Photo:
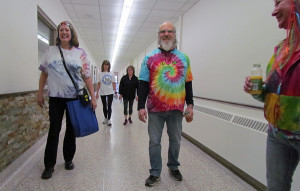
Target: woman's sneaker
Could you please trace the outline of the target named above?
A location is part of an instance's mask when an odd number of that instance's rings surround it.
[[[112,125],[110,120],[107,120],[107,125],[110,126]]]
[[[130,117],[129,119],[128,119],[130,124],[132,124],[132,121]]]
[[[156,185],[160,180],[160,177],[155,176],[151,175],[146,179],[145,184],[145,186],[151,187]]]
[[[107,124],[107,120],[108,121],[106,117],[103,122],[103,124]]]
[[[128,122],[126,118],[123,124],[123,125],[127,125]]]

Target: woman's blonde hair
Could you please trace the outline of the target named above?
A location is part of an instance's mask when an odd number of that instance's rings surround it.
[[[66,21],[64,21],[60,23],[57,27],[57,32],[56,45],[60,45],[61,43],[61,41],[59,37],[59,29],[61,25],[66,25],[70,28],[71,34],[70,47],[75,46],[75,47],[79,47],[79,43],[78,39],[77,34],[73,26],[70,22]]]

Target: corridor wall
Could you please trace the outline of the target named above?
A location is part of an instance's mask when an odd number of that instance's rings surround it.
[[[271,16],[274,6],[274,1],[268,1],[254,0],[250,1],[230,0],[225,1],[215,0],[203,0],[198,3],[183,16],[182,29],[182,51],[189,55],[194,78],[193,83],[194,95],[203,99],[196,99],[195,118],[195,122],[185,125],[184,132],[222,157],[243,171],[263,184],[266,185],[265,159],[266,137],[267,122],[264,118],[262,108],[264,104],[255,100],[243,91],[245,76],[250,75],[250,70],[253,64],[257,63],[261,64],[264,71],[270,59],[273,54],[274,48],[280,41],[284,39],[286,34],[284,30],[280,30],[276,19]],[[300,182],[295,180],[292,185],[292,191],[300,190]],[[225,121],[218,116],[220,111],[224,115],[230,115],[229,121]],[[293,179],[299,180],[300,176],[300,168],[298,167]]]
[[[38,63],[38,41],[37,37],[38,29],[38,6],[44,12],[55,25],[64,20],[72,21],[59,0],[17,0],[15,1],[5,1],[1,2],[0,11],[0,23],[1,27],[0,40],[0,50],[1,54],[0,59],[0,69],[1,73],[0,78],[0,130],[1,134],[0,145],[0,173],[4,169],[48,132],[49,124],[48,126],[47,97],[45,94],[46,109],[41,109],[36,102],[36,97],[40,72],[38,69],[40,63]],[[79,33],[78,34],[80,47],[84,49],[89,57],[91,65],[97,66],[95,59],[90,56],[91,55]]]
[[[274,7],[274,2],[257,0],[248,1],[232,0],[223,1],[219,0],[201,0],[173,24],[177,27],[177,38],[180,43],[178,48],[189,56],[193,75],[193,90],[195,98],[194,121],[188,124],[184,123],[183,132],[218,155],[262,184],[266,186],[265,169],[266,125],[262,109],[263,103],[258,102],[242,90],[246,75],[250,75],[250,71],[253,64],[258,63],[265,69],[273,53],[274,48],[286,35],[285,31],[278,29],[276,18],[272,18],[271,13]],[[143,50],[137,58],[140,64],[143,56],[154,49],[153,44],[158,43],[155,38],[153,43]],[[299,181],[294,181],[292,187],[293,191],[300,190],[300,185]],[[299,166],[294,176],[294,180],[298,180],[300,176]],[[230,116],[224,123],[223,115]]]

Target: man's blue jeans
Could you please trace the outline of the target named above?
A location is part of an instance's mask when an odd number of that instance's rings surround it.
[[[150,170],[150,174],[159,177],[161,173],[162,169],[161,146],[161,139],[165,122],[167,126],[167,131],[169,139],[168,161],[167,165],[171,170],[176,170],[180,164],[178,161],[179,154],[182,129],[182,118],[183,120],[182,112],[178,110],[171,110],[173,111],[161,112],[149,112],[148,130],[149,138],[150,138],[149,143],[149,153],[151,169]]]
[[[283,139],[275,137],[272,131],[269,130],[268,134],[267,143],[267,155],[266,159],[267,165],[267,191],[288,191],[291,189],[292,177],[297,166],[299,162],[300,148],[300,140],[295,140]]]

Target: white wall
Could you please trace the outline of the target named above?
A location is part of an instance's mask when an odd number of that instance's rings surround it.
[[[0,94],[3,94],[15,92],[19,92],[37,89],[38,79],[39,75],[38,68],[38,57],[37,24],[37,0],[29,0],[25,1],[19,0],[17,4],[15,1],[7,1],[1,2],[0,11],[0,23],[1,27],[0,38],[0,50],[1,54],[0,59],[0,69],[1,73],[0,78]]]
[[[37,20],[37,6],[39,6],[57,26],[62,20],[68,20],[72,22],[70,18],[59,0],[14,0],[12,1],[3,1],[0,7],[0,23],[1,27],[0,40],[0,50],[1,54],[0,59],[0,69],[1,73],[0,78],[0,94],[7,94],[11,93],[29,91],[38,89],[38,83],[40,72],[38,69],[39,64],[38,59]],[[89,51],[86,47],[84,42],[78,33],[80,45],[86,52],[92,65],[96,66],[96,63],[90,55]]]
[[[260,131],[257,131],[248,127],[242,126],[232,123],[233,120],[227,121],[199,111],[195,106],[194,115],[194,121],[191,123],[186,123],[184,119],[183,131],[190,136],[237,167],[264,184],[266,184],[266,176],[265,178],[266,171],[265,156],[266,140],[267,134]],[[263,111],[259,109],[248,108],[215,102],[198,99],[196,99],[194,104],[207,108],[245,118],[265,123],[267,123],[263,116]]]
[[[245,1],[237,0],[229,0],[225,1],[217,0],[202,0],[183,16],[182,37],[182,51],[186,53],[190,57],[194,80],[194,84],[198,84],[194,91],[194,95],[202,97],[256,106],[262,106],[262,104],[254,100],[250,96],[243,92],[243,87],[245,76],[249,75],[252,65],[256,63],[260,63],[264,71],[272,55],[275,45],[285,37],[285,31],[278,29],[276,18],[272,18],[271,13],[274,7],[274,2],[271,0],[264,1],[258,0]]]
[[[254,63],[260,63],[265,70],[271,56],[272,56],[274,47],[285,37],[285,31],[278,29],[277,22],[271,15],[274,5],[272,0],[265,1],[257,0],[248,1],[234,0],[220,1],[222,0],[201,0],[181,18],[174,24],[177,30],[178,48],[189,56],[194,79],[193,84],[194,96],[202,97],[244,104],[251,106],[257,106],[262,107],[263,104],[258,102],[253,99],[243,91],[244,77],[250,74],[250,69]],[[183,131],[233,164],[264,184],[266,184],[265,172],[266,170],[265,160],[266,134],[254,131],[248,128],[240,127],[205,115],[195,110],[194,122],[188,124],[184,123]],[[244,106],[228,106],[228,104],[217,104],[212,101],[203,101],[196,100],[196,104],[218,109],[228,113],[234,113],[260,121],[265,121],[262,110]],[[152,43],[135,58],[140,66],[145,55],[153,50],[158,46],[156,38]],[[300,170],[299,166],[295,173],[292,188],[293,191],[299,190],[300,184],[297,180],[300,178]]]

